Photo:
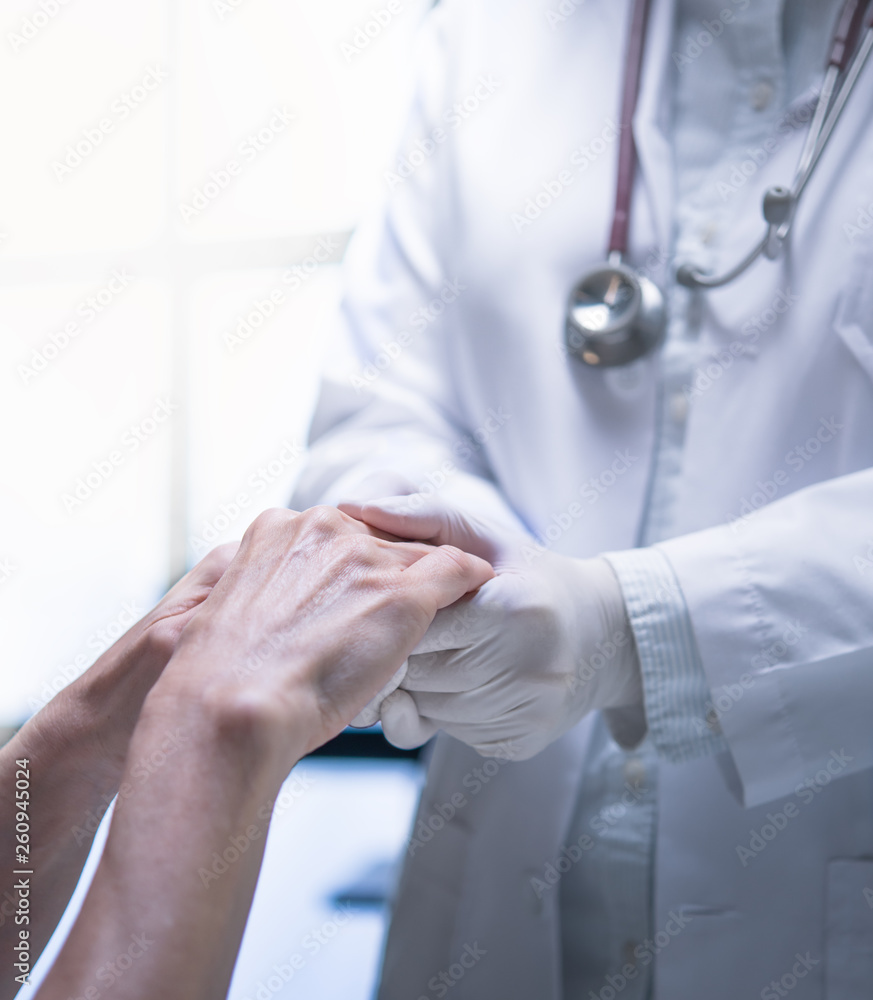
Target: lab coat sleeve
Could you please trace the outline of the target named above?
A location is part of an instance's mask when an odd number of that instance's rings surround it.
[[[713,707],[708,680],[702,663],[684,596],[667,557],[655,547],[606,554],[621,586],[640,664],[644,695],[644,723],[636,728],[618,729],[607,712],[606,717],[613,736],[621,745],[632,744],[648,733],[660,756],[675,762],[724,751],[726,747]]]
[[[453,307],[468,291],[464,278],[453,270],[451,245],[451,145],[446,113],[451,107],[452,50],[445,40],[456,5],[435,6],[423,30],[416,61],[419,75],[414,101],[394,164],[385,174],[385,199],[379,210],[363,223],[351,241],[344,270],[344,294],[310,431],[310,454],[290,504],[299,509],[318,503],[334,503],[371,473],[397,472],[427,494],[437,490],[444,500],[518,530],[523,528],[496,487],[475,434],[485,415],[465,413],[452,384]]]
[[[808,487],[734,522],[660,543],[656,548],[669,560],[684,597],[711,695],[741,784],[744,804],[752,807],[801,790],[805,785],[860,771],[873,765],[873,484],[873,470],[866,470]]]

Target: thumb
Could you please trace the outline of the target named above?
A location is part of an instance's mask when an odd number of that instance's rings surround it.
[[[498,556],[501,548],[498,529],[471,515],[447,506],[436,499],[419,494],[408,496],[393,496],[364,503],[356,514],[351,514],[371,526],[399,537],[439,545],[450,545],[493,563]],[[340,503],[340,509],[347,513],[353,513]]]
[[[439,727],[434,721],[420,717],[413,697],[402,688],[398,688],[381,705],[381,722],[386,739],[393,745],[402,749],[410,749],[422,745],[435,735]]]

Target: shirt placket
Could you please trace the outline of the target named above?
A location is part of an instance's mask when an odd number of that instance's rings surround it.
[[[648,739],[630,754],[613,743],[602,720],[598,720],[583,783],[584,790],[570,836],[590,835],[595,843],[586,862],[608,888],[601,900],[608,929],[608,971],[592,976],[580,993],[578,1000],[622,995],[623,1000],[646,1000],[651,997],[658,948],[653,942],[658,930],[653,924],[654,855],[657,821],[657,754]],[[661,357],[655,444],[648,497],[638,544],[648,547],[677,533],[676,511],[683,470],[683,453],[690,410],[687,388],[701,359],[699,298],[674,282],[665,290],[670,318]],[[734,26],[737,32],[731,39],[735,78],[748,99],[737,108],[721,154],[721,163],[736,157],[736,150],[760,135],[767,110],[780,99],[784,88],[781,19],[782,0],[762,0],[751,5]],[[715,201],[715,187],[703,179],[710,172],[697,166],[692,175],[681,177],[683,164],[676,163],[678,201],[675,206],[674,257],[698,261],[705,267],[717,267],[720,236],[729,214]],[[686,140],[704,125],[698,118],[713,111],[698,106],[690,95],[673,91],[687,112],[674,120],[674,131],[689,130]],[[592,906],[589,912],[578,912],[572,924],[582,935],[597,917]],[[574,904],[583,908],[584,881],[580,871]],[[693,86],[693,78],[684,80],[677,74],[673,87]],[[735,91],[725,90],[723,101],[734,101]]]

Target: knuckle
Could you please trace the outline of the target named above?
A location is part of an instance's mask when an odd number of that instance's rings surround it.
[[[315,533],[327,535],[334,534],[343,523],[343,514],[336,508],[325,505],[318,505],[308,509],[299,515],[305,528]]]
[[[232,541],[221,544],[212,549],[207,555],[206,559],[216,559],[222,562],[231,559],[237,550],[239,545],[239,541]]]
[[[239,546],[239,542],[234,541],[225,543],[215,547],[206,554],[201,561],[202,567],[207,571],[216,571],[223,570],[231,560],[235,554]]]
[[[456,546],[450,545],[442,545],[439,550],[446,560],[458,574],[465,573],[469,565],[469,555]]]
[[[290,523],[294,521],[296,516],[291,511],[281,508],[270,508],[257,515],[248,529],[247,534],[251,533],[259,535],[263,533],[269,533],[283,529]]]

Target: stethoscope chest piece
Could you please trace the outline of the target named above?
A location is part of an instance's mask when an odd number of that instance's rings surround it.
[[[663,295],[654,283],[620,263],[608,263],[589,271],[575,284],[570,293],[566,315],[565,340],[568,351],[585,364],[595,367],[610,367],[629,363],[656,347],[662,341],[666,325],[666,311]]]

